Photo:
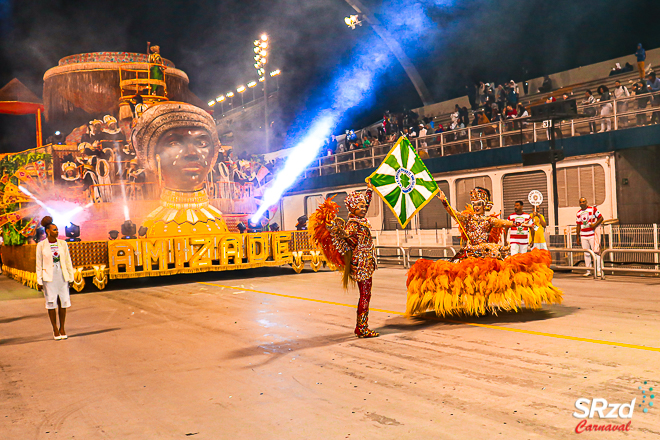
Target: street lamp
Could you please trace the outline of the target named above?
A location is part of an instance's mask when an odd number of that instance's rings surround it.
[[[208,102],[208,106],[211,107],[213,107],[215,105],[215,101],[213,100],[212,100]]]
[[[242,85],[237,88],[237,92],[240,93],[242,101],[242,106],[244,106],[244,97],[243,93],[246,89],[246,87]]]
[[[277,90],[279,90],[279,81],[278,77],[281,73],[281,72],[278,68],[277,70],[271,71],[270,74],[271,77],[275,77]]]
[[[256,81],[252,81],[247,84],[247,87],[252,89],[253,95],[253,102],[256,98],[255,97],[255,89],[254,89],[257,84],[257,82]]]
[[[230,98],[230,105],[233,109],[233,101],[234,93],[230,91],[224,95],[228,98]]]
[[[268,62],[267,55],[268,57],[269,41],[268,35],[264,33],[260,37],[260,38],[254,41],[254,51],[256,55],[254,56],[255,62],[254,66],[260,76],[259,81],[264,83],[264,123],[265,121],[264,129],[266,150],[270,151],[269,143],[268,120],[268,97],[266,76],[265,71],[265,67]]]
[[[224,116],[224,102],[226,99],[227,98],[223,95],[220,96],[216,98],[216,101],[221,103],[221,109]]]

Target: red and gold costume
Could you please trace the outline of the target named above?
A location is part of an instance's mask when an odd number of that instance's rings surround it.
[[[357,282],[360,294],[357,311],[357,321],[355,333],[358,337],[375,337],[380,335],[368,328],[369,303],[371,298],[372,276],[376,268],[376,261],[374,251],[374,245],[370,230],[371,226],[368,220],[355,214],[358,204],[362,202],[368,207],[372,199],[372,192],[369,188],[366,192],[353,192],[344,200],[350,212],[347,222],[337,216],[338,205],[330,199],[325,201],[310,218],[310,228],[317,244],[322,250],[328,261],[333,265],[343,269],[344,273],[344,287],[347,287],[349,281]]]
[[[488,312],[495,313],[499,310],[516,311],[524,307],[538,309],[545,303],[562,303],[562,292],[552,285],[553,271],[549,268],[551,257],[548,251],[537,249],[527,253],[508,256],[509,248],[499,245],[503,227],[510,226],[511,222],[500,219],[495,215],[477,214],[470,205],[463,213],[454,212],[445,199],[441,201],[459,224],[464,245],[451,262],[439,260],[435,262],[423,259],[418,260],[408,272],[407,314],[413,315],[432,310],[441,315],[461,313],[471,315],[482,315]],[[471,192],[471,203],[483,203],[485,212],[492,207],[489,191],[477,188]]]

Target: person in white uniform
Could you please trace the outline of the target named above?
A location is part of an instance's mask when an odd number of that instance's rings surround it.
[[[604,219],[596,206],[588,206],[587,199],[583,197],[579,199],[580,210],[576,214],[577,233],[578,243],[584,249],[592,250],[596,256],[596,261],[594,262],[596,275],[600,277],[600,235],[599,226],[603,223]],[[592,267],[591,254],[585,253],[584,255],[587,272],[582,276],[587,277],[591,276],[590,268]]]
[[[71,259],[67,243],[63,240],[58,239],[58,229],[49,215],[42,219],[41,223],[45,230],[47,238],[37,244],[36,253],[36,271],[39,290],[43,290],[46,302],[46,307],[52,326],[55,340],[68,339],[65,329],[66,309],[71,306],[69,290],[69,283],[74,281],[74,273]],[[57,323],[57,315],[59,315],[59,327]]]

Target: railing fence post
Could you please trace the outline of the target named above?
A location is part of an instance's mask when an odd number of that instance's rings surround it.
[[[444,156],[444,132],[442,133],[440,133],[440,140],[441,152],[441,156]]]
[[[614,123],[614,130],[618,130],[617,109],[617,104],[616,100],[613,100],[612,103],[613,107]]]
[[[471,128],[469,127],[467,128],[468,136],[468,151],[471,152],[472,150],[472,143]]]
[[[653,234],[654,250],[658,250],[659,246],[658,233],[658,224],[654,222],[653,227]],[[654,254],[655,269],[658,270],[659,256],[658,252]]]
[[[353,170],[356,170],[356,163],[355,150],[353,150],[352,155],[353,166]]]
[[[503,127],[501,119],[500,121],[498,121],[499,142],[499,146],[501,149],[504,145],[503,144]]]

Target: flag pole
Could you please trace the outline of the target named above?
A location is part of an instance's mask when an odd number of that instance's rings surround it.
[[[451,217],[458,223],[459,227],[465,236],[468,243],[468,244],[472,244],[471,243],[470,239],[461,222],[458,220],[456,211],[454,209],[449,203],[446,199],[444,200],[438,196],[437,196],[445,206],[449,208],[450,212],[449,212]]]

